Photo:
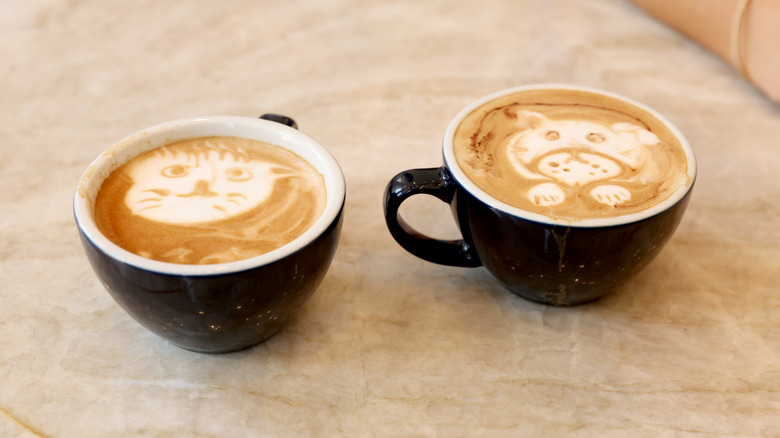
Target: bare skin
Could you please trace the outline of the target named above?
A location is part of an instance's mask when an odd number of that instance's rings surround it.
[[[732,55],[732,42],[731,33],[734,16],[741,0],[629,0],[653,16],[702,45],[732,65],[735,65]],[[780,0],[750,0],[744,12],[739,38],[742,63],[748,79],[758,88],[776,102],[780,102]]]

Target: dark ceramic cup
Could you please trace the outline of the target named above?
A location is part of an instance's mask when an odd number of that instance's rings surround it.
[[[407,170],[396,175],[387,186],[384,198],[384,211],[388,228],[395,240],[410,253],[430,262],[461,267],[485,267],[510,291],[528,300],[551,305],[576,305],[596,300],[614,291],[639,272],[657,255],[672,236],[682,218],[689,200],[696,174],[696,161],[691,147],[679,130],[660,114],[635,101],[604,91],[565,85],[542,85],[515,88],[499,92],[478,100],[461,111],[450,123],[443,140],[443,167]],[[664,201],[639,213],[608,218],[585,220],[556,219],[509,205],[488,194],[468,178],[456,160],[453,148],[453,138],[458,127],[465,117],[484,104],[512,93],[542,89],[571,89],[600,94],[639,108],[656,119],[675,136],[684,149],[687,160],[687,182],[676,190]],[[405,222],[399,215],[399,207],[407,198],[420,194],[431,195],[450,205],[463,240],[443,241],[423,235]]]
[[[295,129],[294,120],[282,116],[266,115],[259,119],[233,116],[198,117],[164,123],[136,133],[116,143],[93,162],[81,178],[74,199],[74,214],[87,257],[99,279],[116,302],[139,323],[154,333],[185,349],[208,353],[224,353],[248,348],[265,340],[282,328],[307,300],[322,281],[336,252],[340,234],[345,196],[345,184],[342,172],[332,155],[314,140]],[[252,258],[226,263],[206,265],[191,265],[162,262],[145,258],[124,250],[107,239],[96,226],[93,208],[98,189],[111,171],[141,153],[174,141],[204,136],[230,136],[264,141],[292,151],[313,165],[324,176],[327,198],[324,212],[314,225],[293,241],[275,250]]]

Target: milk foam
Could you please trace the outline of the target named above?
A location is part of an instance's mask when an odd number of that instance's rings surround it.
[[[234,151],[221,149],[218,144],[211,142],[204,151],[185,150],[181,147],[164,147],[133,161],[127,170],[127,175],[135,182],[125,196],[125,203],[133,213],[151,220],[173,224],[187,224],[227,219],[246,212],[264,202],[269,196],[276,181],[285,170],[268,163],[249,158],[243,150],[238,149]]]
[[[648,148],[661,143],[657,136],[640,125],[629,123],[617,123],[610,125],[587,121],[565,120],[550,120],[542,114],[530,111],[519,111],[517,118],[518,126],[529,126],[521,130],[510,139],[505,149],[508,159],[518,174],[530,180],[539,180],[539,184],[530,189],[527,196],[530,201],[538,205],[556,205],[565,201],[567,195],[561,186],[567,186],[571,189],[599,182],[643,182],[655,180],[661,177],[659,170],[649,158]],[[630,201],[632,195],[628,189],[615,184],[599,184],[587,193],[596,201],[612,206]],[[577,190],[569,190],[574,195]]]
[[[475,184],[497,199],[519,208],[552,217],[579,218],[594,218],[623,215],[640,211],[660,202],[687,180],[685,152],[675,138],[665,130],[662,123],[625,103],[578,91],[556,92],[535,90],[527,95],[523,93],[506,96],[486,104],[469,114],[460,124],[453,140],[456,159],[461,168]]]
[[[280,147],[252,140],[229,137],[210,137],[185,140],[154,149],[138,156],[112,172],[100,188],[95,203],[95,221],[101,232],[110,240],[126,250],[150,259],[183,264],[203,264],[224,263],[253,257],[281,247],[304,233],[318,220],[325,208],[327,197],[324,180],[314,167],[300,157]]]

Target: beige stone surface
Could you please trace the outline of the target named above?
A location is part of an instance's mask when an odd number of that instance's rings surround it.
[[[352,1],[169,1],[27,0],[0,2],[0,382],[0,436],[103,437],[128,436],[241,437],[519,437],[558,436],[595,437],[780,436],[780,106],[765,99],[721,61],[621,0]],[[215,114],[257,115],[274,111],[295,117],[301,129],[330,149],[344,169],[348,193],[343,240],[323,285],[289,326],[263,345],[236,354],[209,356],[181,350],[141,328],[113,302],[94,276],[80,247],[70,201],[80,173],[111,142],[150,125],[187,116]],[[441,164],[440,140],[450,119],[470,101],[506,87],[541,82],[563,82],[604,88],[643,101],[666,115],[684,131],[698,153],[700,173],[689,210],[675,237],[658,258],[621,292],[593,304],[574,308],[553,308],[527,302],[506,292],[485,270],[449,268],[422,262],[402,250],[387,233],[380,205],[385,184],[398,171]],[[458,235],[444,204],[423,198],[403,207],[411,222],[426,232]]]

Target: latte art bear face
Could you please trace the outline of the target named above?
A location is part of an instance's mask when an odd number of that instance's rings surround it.
[[[551,120],[537,112],[522,110],[517,113],[518,133],[511,137],[506,147],[507,158],[517,172],[525,178],[541,182],[528,190],[528,199],[537,205],[549,206],[562,203],[567,196],[577,196],[581,187],[590,186],[586,195],[603,204],[614,205],[629,201],[632,196],[630,191],[618,183],[647,179],[653,167],[648,148],[661,143],[657,136],[640,125],[625,122],[608,125],[589,121],[567,120]],[[595,182],[603,182],[594,186]]]
[[[187,224],[227,219],[249,211],[264,202],[270,194],[277,179],[288,171],[278,166],[250,158],[241,150],[221,150],[213,142],[200,151],[182,151],[170,148],[160,148],[152,154],[131,163],[126,172],[134,183],[127,193],[124,201],[133,213],[151,220],[173,224]]]
[[[467,178],[487,194],[506,204],[554,219],[560,218],[571,220],[604,218],[637,213],[660,203],[680,187],[689,183],[686,153],[681,144],[665,124],[646,111],[623,101],[587,91],[536,89],[505,95],[484,104],[465,116],[455,131],[452,142],[456,162]]]

